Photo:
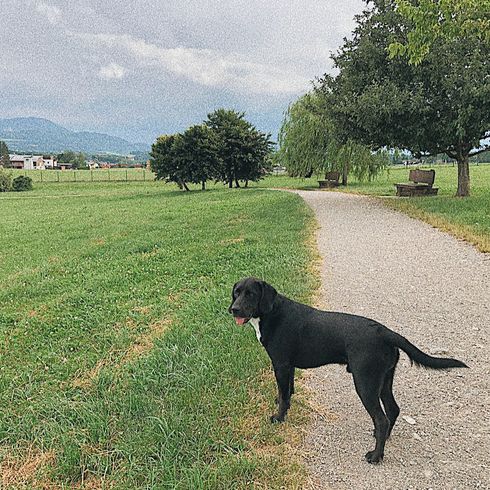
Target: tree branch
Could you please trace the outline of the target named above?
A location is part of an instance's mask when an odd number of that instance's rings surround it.
[[[471,157],[477,155],[490,150],[490,146],[486,146],[486,147],[479,149],[473,152],[474,153],[470,152],[469,155]]]

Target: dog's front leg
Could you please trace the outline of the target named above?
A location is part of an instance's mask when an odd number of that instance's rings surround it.
[[[274,371],[277,383],[278,391],[278,413],[271,416],[271,423],[283,422],[286,414],[290,406],[291,386],[290,378],[291,372],[290,366],[274,366]]]
[[[290,371],[290,381],[289,379],[290,387],[290,392],[289,390],[290,397],[290,399],[295,392],[294,385],[295,368],[291,366]],[[278,390],[278,394],[276,398],[275,399],[275,404],[278,405],[279,403],[280,395],[279,388]]]

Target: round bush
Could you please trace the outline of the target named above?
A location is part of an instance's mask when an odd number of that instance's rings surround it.
[[[17,192],[24,191],[32,190],[33,186],[32,185],[32,180],[30,177],[24,176],[19,176],[15,178],[14,178],[12,182],[12,190]]]
[[[12,179],[10,174],[0,169],[0,192],[7,192],[11,190],[12,186]]]

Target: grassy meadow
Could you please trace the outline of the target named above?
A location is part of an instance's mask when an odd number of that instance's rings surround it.
[[[253,329],[236,327],[227,311],[234,281],[246,275],[262,276],[290,296],[308,302],[318,283],[311,264],[315,257],[309,242],[314,223],[311,213],[297,195],[260,189],[227,190],[221,187],[205,192],[182,193],[170,186],[151,182],[36,185],[33,192],[0,194],[0,448],[0,488],[150,488],[186,489],[293,488],[302,471],[290,456],[283,453],[301,415],[300,406],[292,410],[289,426],[271,426],[267,420],[273,409],[274,383],[267,356],[257,342]]]

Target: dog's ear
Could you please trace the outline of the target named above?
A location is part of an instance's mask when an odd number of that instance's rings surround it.
[[[260,316],[267,314],[271,312],[277,295],[277,291],[270,285],[264,281],[260,281],[260,283],[262,290],[261,298],[259,304],[259,310]]]
[[[232,313],[232,311],[231,309],[233,305],[235,300],[235,296],[234,295],[235,289],[238,283],[238,282],[234,284],[232,290],[232,300],[229,308],[228,309],[229,313]]]

